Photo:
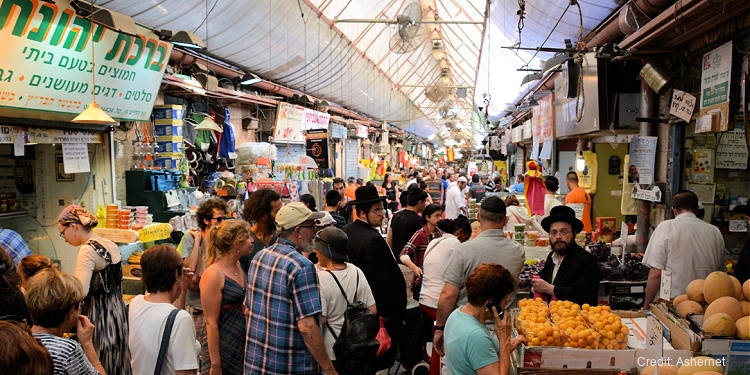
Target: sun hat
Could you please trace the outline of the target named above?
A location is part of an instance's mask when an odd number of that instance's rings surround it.
[[[325,214],[322,212],[313,212],[306,207],[303,202],[295,202],[286,205],[281,208],[276,215],[275,222],[277,230],[280,231],[288,230],[298,226],[306,221],[308,221],[322,218]]]
[[[565,206],[557,206],[551,209],[550,216],[543,219],[541,223],[542,227],[545,231],[549,233],[550,228],[553,223],[558,222],[565,222],[570,224],[573,230],[576,234],[582,231],[583,227],[583,222],[575,217],[575,211],[571,207]],[[482,206],[484,209],[484,203]]]
[[[347,248],[348,248],[348,235],[340,229],[333,227],[327,227],[317,233],[314,243],[314,248],[319,251],[323,255],[328,257],[333,261],[339,263],[348,262]]]
[[[376,186],[369,186],[365,185],[365,186],[358,187],[355,191],[355,200],[349,202],[348,205],[354,205],[379,202],[384,201],[388,198],[387,197],[379,195]]]

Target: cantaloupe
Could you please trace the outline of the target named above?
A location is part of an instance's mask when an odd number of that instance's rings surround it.
[[[717,299],[713,302],[705,309],[704,316],[704,320],[717,313],[724,313],[728,315],[735,321],[743,316],[742,306],[738,300],[733,297],[729,296],[725,296]]]
[[[694,375],[703,371],[713,371],[718,373],[723,374],[723,368],[721,362],[709,357],[701,356],[697,356],[683,362],[682,366],[678,369],[677,375]]]
[[[750,316],[750,301],[740,301],[743,313],[743,316]]]
[[[668,365],[659,365],[659,375],[677,375],[678,370],[678,366]],[[644,367],[642,371],[641,369],[640,375],[654,375],[654,365]]]
[[[729,275],[729,276],[733,283],[734,287],[734,298],[738,300],[742,297],[743,293],[742,292],[742,288],[741,284],[737,278],[731,275]]]
[[[736,326],[734,320],[728,314],[722,313],[716,313],[705,319],[702,327],[703,331],[714,335],[732,337],[736,334]]]
[[[735,322],[736,328],[736,337],[745,340],[750,340],[750,316],[746,316],[739,319]]]
[[[695,279],[689,283],[686,289],[686,293],[689,299],[700,304],[705,303],[705,299],[703,290],[704,286],[704,279]]]
[[[690,300],[686,293],[681,295],[677,296],[672,302],[675,308],[682,302]]]
[[[716,271],[709,274],[706,278],[703,285],[703,293],[706,303],[710,304],[718,298],[726,296],[734,296],[734,285],[730,277],[725,272]]]
[[[703,308],[698,302],[692,301],[685,301],[678,306],[676,310],[679,315],[683,318],[686,318],[688,314],[700,314],[704,312]]]
[[[722,375],[724,374],[719,372],[713,371],[700,371],[692,374],[695,375]]]
[[[743,295],[745,300],[748,301],[750,301],[750,279],[749,279],[744,282],[742,287],[743,291]]]

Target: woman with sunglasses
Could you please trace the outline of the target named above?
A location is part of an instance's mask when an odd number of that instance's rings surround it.
[[[54,375],[61,374],[106,375],[106,371],[101,362],[94,345],[93,339],[95,327],[87,317],[81,314],[81,308],[84,296],[82,284],[75,276],[59,271],[54,268],[48,268],[39,272],[28,281],[27,298],[33,321],[32,333],[48,350],[54,362]],[[78,341],[63,338],[64,334],[70,332],[73,327],[77,328],[77,335]]]
[[[16,271],[13,261],[8,251],[7,251],[0,245],[0,316],[13,315],[21,316],[27,320],[31,319],[24,297],[21,287],[22,279]]]
[[[323,336],[326,349],[339,374],[352,374],[352,372],[344,369],[341,362],[337,362],[333,347],[335,339],[332,333],[339,335],[344,323],[344,316],[348,303],[355,303],[361,301],[373,314],[377,313],[373,295],[364,273],[356,266],[348,262],[347,250],[348,246],[348,237],[341,229],[330,226],[317,232],[314,242],[314,251],[317,255],[319,261],[317,270],[318,274],[322,309]],[[366,367],[362,365],[361,374],[366,374]],[[346,299],[340,289],[339,284],[346,294]]]
[[[81,313],[89,318],[95,325],[93,342],[106,373],[130,375],[130,353],[128,345],[128,325],[126,308],[122,295],[122,257],[118,246],[113,242],[97,235],[93,230],[98,222],[96,216],[83,207],[71,205],[63,210],[58,218],[58,230],[67,243],[73,246],[79,246],[76,262],[75,275],[80,281],[83,289],[84,306]]]
[[[225,201],[219,198],[211,198],[203,201],[198,207],[195,214],[198,227],[190,229],[183,237],[177,248],[177,252],[181,252],[184,263],[184,267],[194,270],[194,274],[190,282],[187,286],[188,290],[187,292],[185,305],[192,318],[197,334],[202,331],[205,323],[201,301],[199,284],[205,267],[205,263],[207,243],[210,230],[213,226],[218,226],[225,220],[228,207]]]
[[[205,326],[200,335],[202,361],[201,366],[201,375],[231,374],[241,374],[244,370],[246,327],[247,322],[243,307],[245,295],[246,276],[243,272],[239,261],[241,257],[250,253],[253,243],[250,226],[245,220],[232,219],[223,221],[219,226],[210,226],[206,262],[207,267],[200,282],[200,293],[205,319]]]

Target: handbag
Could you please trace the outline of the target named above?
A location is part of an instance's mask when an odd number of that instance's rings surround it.
[[[392,344],[391,338],[388,333],[385,327],[383,317],[380,317],[380,328],[377,334],[376,339],[380,342],[380,346],[377,352],[376,356],[379,357],[383,355],[391,348]]]
[[[167,350],[169,343],[169,341],[176,316],[180,309],[174,308],[169,314],[167,318],[163,336],[162,335],[160,346],[154,373],[156,375],[160,375],[162,371],[162,367],[165,360]]]

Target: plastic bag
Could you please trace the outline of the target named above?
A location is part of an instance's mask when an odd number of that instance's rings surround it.
[[[383,317],[380,317],[380,328],[376,337],[376,339],[380,342],[380,346],[377,352],[377,356],[379,357],[383,355],[390,349],[392,344],[391,339],[385,327]]]

